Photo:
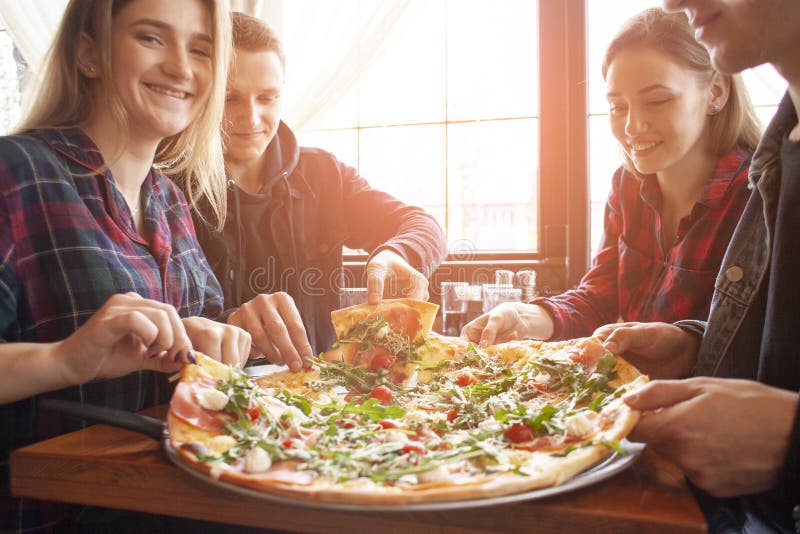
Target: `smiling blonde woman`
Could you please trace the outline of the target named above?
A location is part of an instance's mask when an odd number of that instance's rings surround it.
[[[179,189],[165,174],[183,173],[212,204],[224,205],[223,169],[218,131],[230,50],[230,15],[226,2],[207,0],[73,0],[68,4],[32,108],[15,135],[0,138],[0,428],[0,465],[6,466],[11,449],[78,427],[77,423],[36,412],[38,394],[76,401],[100,403],[134,411],[166,400],[169,391],[165,373],[178,370],[198,350],[237,366],[249,355],[250,337],[242,329],[210,321],[222,311],[222,292],[197,243],[188,205]],[[0,531],[32,529],[49,520],[33,501],[15,501],[8,496],[8,471],[2,471],[0,485],[0,519]]]

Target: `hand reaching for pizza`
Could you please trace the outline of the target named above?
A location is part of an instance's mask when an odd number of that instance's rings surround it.
[[[422,300],[427,300],[429,296],[428,291],[428,282],[424,275],[416,270],[410,265],[398,254],[387,249],[381,251],[373,257],[366,266],[367,284],[367,300],[369,304],[377,304],[384,298],[412,298]]]
[[[56,359],[63,368],[62,374],[69,385],[81,384],[97,378],[111,378],[121,376],[140,369],[146,369],[168,372],[179,371],[185,361],[191,361],[192,344],[175,309],[170,305],[143,298],[134,293],[112,295],[88,321],[70,336],[53,346]]]
[[[798,402],[798,393],[771,387],[752,381],[703,377],[676,381],[652,381],[634,393],[623,398],[631,408],[653,412],[643,414],[629,439],[646,442],[664,456],[678,464],[694,484],[717,497],[728,497],[765,491],[774,485],[785,460]]]
[[[489,312],[485,313],[463,327],[461,337],[473,342],[478,342],[483,347],[512,340],[525,338],[529,339],[548,340],[553,334],[553,324],[552,320],[545,310],[539,306],[525,303],[502,303]]]
[[[669,323],[642,323],[628,322],[605,325],[597,329],[593,335],[603,341],[606,348],[612,353],[621,355],[640,370],[652,378],[665,379],[684,378],[689,376],[696,362],[701,338],[697,335]]]
[[[228,325],[200,317],[190,317],[183,319],[183,325],[195,349],[217,360],[230,365],[241,367],[249,358],[251,346],[251,336],[244,330],[232,325]]]
[[[269,362],[276,364],[285,364],[293,371],[298,371],[304,367],[310,367],[310,360],[313,354],[300,314],[292,297],[284,292],[269,294],[261,294],[244,304],[228,317],[228,324],[240,327],[245,330],[252,336],[253,350],[265,356]]]

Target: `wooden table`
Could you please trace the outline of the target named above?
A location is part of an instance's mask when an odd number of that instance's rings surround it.
[[[234,494],[201,482],[172,465],[164,455],[160,443],[132,432],[103,425],[97,425],[13,451],[11,458],[11,491],[18,496],[132,510],[204,520],[302,532],[430,532],[572,532],[584,530],[594,533],[615,532],[704,532],[706,528],[703,516],[678,470],[652,451],[646,450],[636,464],[621,474],[588,488],[551,498],[499,506],[436,512],[372,512],[332,511],[278,504]]]

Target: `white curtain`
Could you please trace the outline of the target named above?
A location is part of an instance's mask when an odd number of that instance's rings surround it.
[[[0,0],[0,17],[26,62],[31,73],[37,72],[58,27],[67,0]],[[32,75],[27,77],[32,80]]]
[[[282,39],[287,59],[287,84],[284,101],[284,118],[297,131],[313,130],[351,91],[362,74],[384,53],[392,38],[392,31],[407,10],[410,0],[234,0],[250,9],[246,12],[265,20]]]
[[[287,59],[287,84],[284,105],[284,117],[291,126],[299,131],[313,129],[326,114],[336,107],[355,85],[359,78],[384,51],[391,38],[391,32],[406,11],[411,0],[231,0],[232,8],[256,16],[268,22],[283,40]],[[58,26],[67,0],[0,0],[0,15],[30,69],[28,80],[37,72]]]

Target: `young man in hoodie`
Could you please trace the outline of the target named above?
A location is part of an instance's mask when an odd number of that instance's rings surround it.
[[[285,59],[280,41],[265,23],[246,14],[234,13],[234,55],[229,76],[223,127],[226,167],[229,179],[227,220],[222,233],[214,231],[196,217],[197,236],[224,290],[227,323],[244,328],[252,335],[254,350],[264,354],[270,362],[287,365],[297,371],[314,353],[328,350],[336,339],[329,313],[339,307],[340,289],[343,285],[342,246],[370,251],[366,272],[369,303],[377,303],[384,297],[428,298],[427,279],[443,259],[447,248],[442,231],[433,217],[419,208],[406,205],[389,194],[373,189],[356,171],[322,149],[300,147],[291,129],[281,121],[281,99],[284,83]]]
[[[730,74],[768,62],[788,81],[788,91],[753,156],[749,177],[752,193],[732,237],[717,279],[708,322],[682,321],[672,325],[662,323],[609,325],[595,333],[606,338],[607,349],[623,354],[657,378],[681,378],[689,374],[711,376],[679,380],[656,380],[625,399],[630,405],[645,412],[632,435],[676,462],[695,486],[712,532],[800,532],[800,412],[797,405],[800,386],[800,314],[800,248],[800,126],[798,122],[800,95],[800,3],[796,0],[664,0],[665,9],[685,11],[700,41],[708,48],[715,68]]]

